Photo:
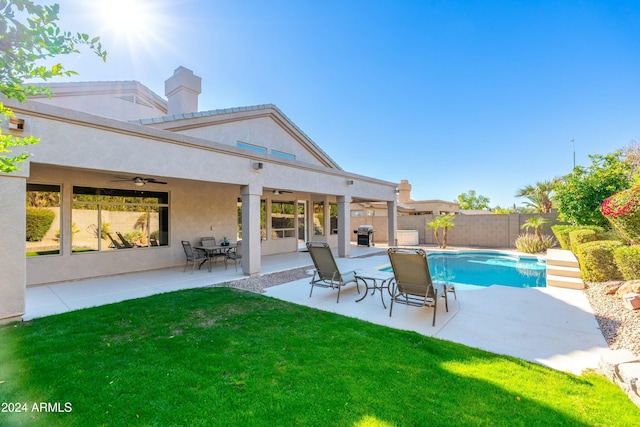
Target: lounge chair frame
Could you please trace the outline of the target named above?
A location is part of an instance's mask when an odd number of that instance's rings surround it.
[[[350,271],[345,273],[341,273],[337,265],[334,257],[329,245],[325,242],[313,242],[311,241],[306,243],[307,248],[315,266],[315,270],[311,282],[311,289],[309,297],[311,297],[315,286],[334,289],[338,289],[338,293],[336,302],[339,303],[340,293],[342,287],[350,283],[355,283],[359,294],[359,285],[355,276],[355,271]]]
[[[394,302],[408,305],[432,307],[434,309],[432,326],[435,326],[437,311],[438,298],[444,298],[447,313],[448,309],[447,289],[445,285],[441,283],[433,283],[425,250],[419,249],[388,248],[388,252],[394,274],[392,286],[392,295],[389,316],[392,316]]]

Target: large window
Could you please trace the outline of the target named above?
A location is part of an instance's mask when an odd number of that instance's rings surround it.
[[[72,247],[74,252],[91,251],[105,251],[143,247],[168,245],[168,222],[169,214],[168,193],[158,192],[81,187],[73,187],[72,218],[75,230],[72,237]]]
[[[266,240],[266,200],[262,199],[260,206],[260,230],[261,240]],[[241,240],[243,238],[242,229],[242,199],[238,197],[237,204],[237,240]]]
[[[295,205],[293,201],[288,201],[284,202],[280,201],[271,201],[271,235],[272,239],[291,237],[296,237],[295,221],[294,217],[295,209]]]
[[[60,186],[55,185],[27,184],[26,203],[26,250],[27,256],[32,256],[56,254],[60,254],[61,242],[61,231]],[[74,231],[78,228],[73,224]]]
[[[334,203],[330,203],[330,228],[331,226],[330,233],[332,235],[334,235],[338,234],[338,205]]]
[[[324,225],[324,220],[325,216],[324,209],[324,202],[313,202],[313,234],[316,236],[325,236]]]

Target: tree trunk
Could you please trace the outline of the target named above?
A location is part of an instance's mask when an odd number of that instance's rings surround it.
[[[447,235],[448,227],[444,227],[443,230],[443,243],[441,247],[441,248],[445,249],[447,245],[447,241],[446,237]]]
[[[441,246],[439,238],[438,229],[436,228],[434,228],[434,236],[436,241],[438,245],[438,247],[442,247]]]

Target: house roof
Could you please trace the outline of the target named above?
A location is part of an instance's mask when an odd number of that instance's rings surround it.
[[[208,126],[221,122],[247,120],[262,116],[269,115],[283,126],[289,130],[292,135],[318,158],[326,166],[341,170],[343,169],[317,144],[274,104],[263,104],[259,105],[246,106],[178,114],[146,119],[134,120],[130,123],[159,127],[166,130],[177,131],[192,128]]]
[[[281,126],[316,158],[322,164],[327,167],[339,170],[343,170],[331,157],[274,104],[260,104],[262,105],[245,106],[154,117],[128,120],[131,123],[155,127],[169,131],[177,132],[189,129],[214,125],[226,122],[254,119],[260,117],[269,116]],[[161,113],[167,111],[167,101],[145,86],[137,81],[90,81],[85,82],[38,83],[34,86],[44,86],[50,88],[55,98],[73,97],[91,95],[116,95],[117,98],[137,104],[151,106]],[[29,98],[51,103],[46,94]]]
[[[99,81],[77,82],[57,82],[33,83],[32,86],[49,88],[54,96],[59,97],[96,95],[103,94],[130,94],[135,93],[139,98],[134,102],[146,104],[150,104],[157,108],[166,112],[167,108],[167,101],[163,98],[141,83],[137,81],[132,80],[130,81]],[[48,95],[44,94],[28,97],[31,99],[48,98]]]

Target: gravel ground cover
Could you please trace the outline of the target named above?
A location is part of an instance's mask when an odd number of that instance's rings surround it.
[[[612,350],[621,349],[628,349],[637,356],[640,356],[640,310],[629,310],[624,307],[620,298],[613,295],[607,295],[605,292],[606,283],[590,283],[584,291],[595,315],[605,339]]]

